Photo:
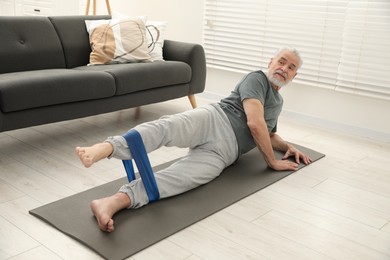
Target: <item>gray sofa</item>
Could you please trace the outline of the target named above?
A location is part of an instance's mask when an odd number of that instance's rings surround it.
[[[89,43],[89,38],[85,25],[85,19],[108,19],[110,16],[75,16],[29,17],[0,17],[0,132],[43,124],[78,118],[125,109],[187,96],[193,99],[193,95],[204,91],[206,74],[205,55],[201,45],[167,40],[164,42],[163,55],[165,61],[108,65],[87,66],[91,49]]]

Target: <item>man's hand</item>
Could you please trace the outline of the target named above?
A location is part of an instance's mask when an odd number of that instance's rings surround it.
[[[289,147],[282,159],[283,160],[275,160],[275,161],[271,163],[270,167],[277,171],[292,170],[298,170],[298,167],[301,161],[306,165],[312,162],[312,159],[291,145],[287,146]],[[287,159],[292,156],[296,157],[295,158],[295,162],[288,160]]]
[[[270,164],[269,166],[273,169],[277,171],[285,171],[290,170],[294,171],[298,170],[299,163],[298,165],[297,163],[287,160],[276,160]]]
[[[285,160],[294,155],[296,164],[300,165],[300,161],[302,158],[303,163],[307,165],[308,164],[312,162],[312,159],[308,156],[303,153],[291,145],[287,146],[289,147],[282,159]]]

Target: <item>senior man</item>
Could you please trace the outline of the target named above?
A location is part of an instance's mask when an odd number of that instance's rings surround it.
[[[281,138],[277,133],[277,121],[283,105],[283,99],[279,92],[281,88],[293,80],[302,64],[302,60],[297,50],[290,48],[282,48],[270,59],[267,72],[255,71],[248,74],[240,81],[230,95],[219,102],[174,115],[166,116],[154,121],[141,124],[134,128],[141,136],[147,152],[150,152],[163,146],[189,147],[188,154],[167,168],[155,173],[155,178],[161,199],[180,194],[209,182],[218,176],[227,167],[239,159],[241,155],[256,147],[260,150],[268,166],[278,171],[289,170],[297,170],[300,161],[308,165],[311,161],[309,157]],[[114,195],[92,201],[91,208],[97,220],[100,229],[107,232],[113,232],[114,226],[113,215],[120,210],[127,208],[138,208],[150,203],[143,183],[139,178],[124,185]],[[127,142],[123,136],[113,136],[107,138],[104,142],[88,147],[77,147],[76,152],[85,167],[89,167],[104,158],[115,158],[123,160],[129,160],[133,158],[128,146]],[[278,160],[274,155],[274,149],[285,153],[282,160]],[[284,160],[291,156],[295,157],[294,161]]]

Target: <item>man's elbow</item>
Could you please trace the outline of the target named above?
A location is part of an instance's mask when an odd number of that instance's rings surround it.
[[[251,134],[255,136],[259,134],[261,130],[260,124],[258,123],[253,122],[255,121],[248,121],[247,124],[248,127],[251,133]]]

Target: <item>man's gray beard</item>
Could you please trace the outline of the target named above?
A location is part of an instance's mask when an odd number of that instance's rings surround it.
[[[269,76],[268,78],[270,82],[278,87],[282,88],[284,86],[288,84],[289,82],[286,81],[284,82],[279,81],[279,80],[272,76]]]

